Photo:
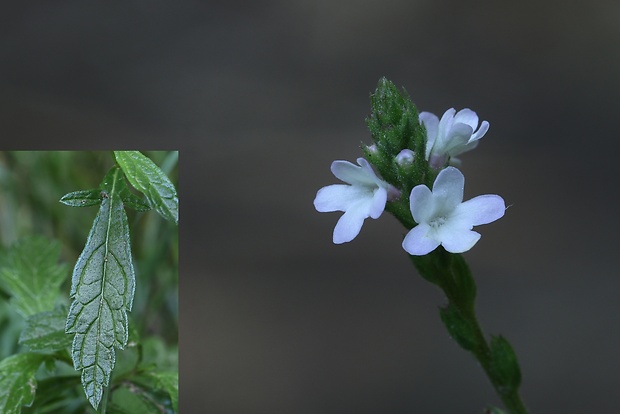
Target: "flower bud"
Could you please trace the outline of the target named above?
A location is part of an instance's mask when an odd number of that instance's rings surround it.
[[[412,150],[408,149],[403,149],[396,157],[396,162],[401,166],[409,165],[413,163],[415,157],[415,153]]]

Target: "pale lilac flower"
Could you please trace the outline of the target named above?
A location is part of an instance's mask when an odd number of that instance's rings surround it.
[[[338,221],[333,232],[333,243],[339,244],[351,241],[358,235],[365,219],[369,217],[376,219],[383,213],[387,200],[392,200],[400,196],[400,192],[393,186],[377,177],[367,160],[363,158],[357,158],[358,166],[346,161],[337,160],[332,163],[331,168],[332,173],[339,179],[350,185],[336,184],[324,187],[319,190],[314,201],[314,205],[317,211],[322,212],[343,211],[344,213]]]
[[[425,126],[427,133],[426,154],[426,158],[431,166],[436,169],[441,168],[445,163],[447,157],[450,157],[452,163],[457,164],[461,162],[453,157],[475,148],[478,144],[478,140],[484,136],[489,128],[489,123],[483,120],[478,129],[479,118],[475,112],[466,108],[456,112],[453,107],[445,112],[440,120],[434,114],[427,112],[421,112],[419,115],[420,122]]]
[[[471,230],[473,226],[487,224],[501,218],[505,211],[505,202],[499,195],[481,195],[467,201],[463,202],[464,176],[459,170],[453,167],[447,167],[439,173],[433,185],[432,193],[426,185],[419,185],[413,188],[410,197],[410,207],[413,218],[418,225],[408,232],[402,244],[403,248],[411,255],[425,255],[441,245],[450,253],[461,253],[467,251],[473,247],[482,236],[478,233]]]

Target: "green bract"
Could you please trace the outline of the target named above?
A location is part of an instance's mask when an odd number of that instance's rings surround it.
[[[145,195],[151,206],[166,219],[178,224],[178,198],[176,190],[174,186],[164,172],[152,161],[138,151],[114,151],[117,162],[126,175],[128,180],[134,187]]]
[[[380,177],[400,190],[402,195],[400,199],[394,200],[386,205],[386,209],[401,221],[406,228],[410,229],[416,226],[409,210],[409,195],[413,187],[422,183],[431,185],[435,175],[430,169],[425,157],[426,147],[426,136],[424,128],[420,123],[418,111],[405,91],[399,91],[393,83],[385,78],[381,78],[379,82],[375,93],[371,95],[371,114],[366,120],[369,129],[374,143],[372,147],[362,147],[365,157],[376,169],[379,173]],[[402,150],[411,150],[412,161],[407,163],[397,162]]]

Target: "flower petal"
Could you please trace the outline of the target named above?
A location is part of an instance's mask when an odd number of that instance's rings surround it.
[[[473,131],[478,127],[478,123],[479,119],[476,113],[472,110],[468,108],[464,108],[456,113],[454,119],[454,123],[461,123],[469,125]]]
[[[427,133],[426,152],[426,159],[428,160],[433,146],[437,137],[438,132],[439,118],[435,115],[429,112],[421,112],[419,115],[419,121],[423,124],[425,128]]]
[[[410,255],[424,255],[429,253],[439,246],[440,243],[438,241],[428,237],[427,236],[430,230],[430,226],[424,223],[418,225],[408,232],[403,241],[402,246]]]
[[[464,183],[464,176],[457,168],[449,166],[442,170],[437,176],[433,185],[433,196],[435,200],[436,210],[439,215],[448,215],[463,201]]]
[[[453,152],[454,155],[459,155],[469,151],[472,150],[477,147],[480,141],[476,140],[472,140],[470,139],[469,143],[468,143],[464,145],[459,148],[458,152]],[[452,166],[452,158],[453,160],[452,156],[451,159],[450,163]]]
[[[454,253],[462,253],[471,249],[477,242],[480,239],[481,235],[475,231],[469,230],[464,230],[460,231],[454,231],[450,233],[450,237],[446,239],[441,241],[442,246],[449,252]]]
[[[481,124],[479,129],[472,136],[469,141],[471,143],[478,140],[484,136],[488,130],[490,126],[489,122],[485,121],[484,120]]]
[[[435,204],[433,195],[430,189],[425,185],[418,185],[412,189],[410,196],[410,210],[416,223],[428,223],[433,218],[435,211]]]
[[[488,224],[500,218],[504,215],[506,209],[504,199],[497,195],[482,195],[471,199],[461,204],[455,209],[454,216],[461,218],[467,217],[466,218],[473,226],[477,225]]]
[[[363,200],[372,198],[372,191],[364,187],[346,185],[344,184],[336,184],[324,187],[319,190],[314,200],[315,209],[319,212],[345,211],[351,206]]]
[[[375,185],[380,187],[382,186],[387,187],[388,183],[379,178],[374,171],[370,163],[365,159],[361,157],[357,159],[357,163],[361,166],[362,170],[369,185]]]
[[[447,133],[452,126],[454,121],[454,116],[455,112],[456,112],[454,108],[449,108],[444,114],[439,122],[438,129],[438,139],[440,140],[447,135]]]
[[[442,145],[438,150],[451,156],[457,155],[463,152],[462,148],[466,146],[470,140],[473,130],[469,125],[462,123],[454,123],[452,127],[448,132]]]
[[[338,221],[334,229],[333,236],[333,244],[341,244],[353,240],[359,233],[363,224],[364,220],[367,216],[367,212],[362,208],[349,208],[341,217]]]
[[[379,187],[374,193],[370,204],[368,213],[371,218],[376,219],[381,216],[382,212],[384,211],[387,200],[387,193],[388,193],[387,189],[383,187]]]
[[[332,173],[339,179],[347,183],[354,185],[372,186],[376,185],[376,175],[372,171],[370,177],[368,171],[359,166],[353,164],[347,161],[341,160],[337,160],[332,163],[331,168]]]

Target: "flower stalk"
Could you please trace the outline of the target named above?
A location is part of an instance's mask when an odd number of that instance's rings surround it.
[[[331,165],[334,175],[347,184],[337,184],[325,187],[318,191],[314,204],[319,212],[344,211],[335,228],[333,241],[337,244],[349,242],[358,235],[366,217],[376,219],[386,210],[396,217],[407,230],[402,246],[423,278],[439,287],[446,295],[448,304],[440,308],[440,317],[452,338],[477,359],[510,414],[528,414],[519,394],[521,374],[517,358],[509,342],[503,336],[493,336],[487,341],[475,314],[476,285],[466,261],[460,253],[470,250],[482,236],[471,229],[476,226],[490,223],[502,217],[506,209],[503,198],[497,195],[482,195],[463,202],[464,176],[454,165],[461,165],[455,157],[476,147],[489,128],[487,120],[479,124],[477,113],[467,108],[457,111],[451,107],[441,118],[427,112],[418,113],[405,91],[400,91],[384,77],[371,97],[372,113],[366,120],[374,142],[371,146],[362,146],[365,157],[357,159],[358,167],[346,161],[336,161]],[[502,412],[494,408],[492,412]]]
[[[450,334],[462,348],[470,352],[479,362],[503,403],[510,414],[528,414],[519,394],[519,388],[521,380],[521,373],[516,356],[511,346],[503,336],[492,337],[490,343],[486,340],[475,313],[476,284],[462,255],[450,253],[441,247],[424,256],[409,256],[418,271],[425,279],[441,288],[446,295],[449,303],[440,309],[441,318]]]

